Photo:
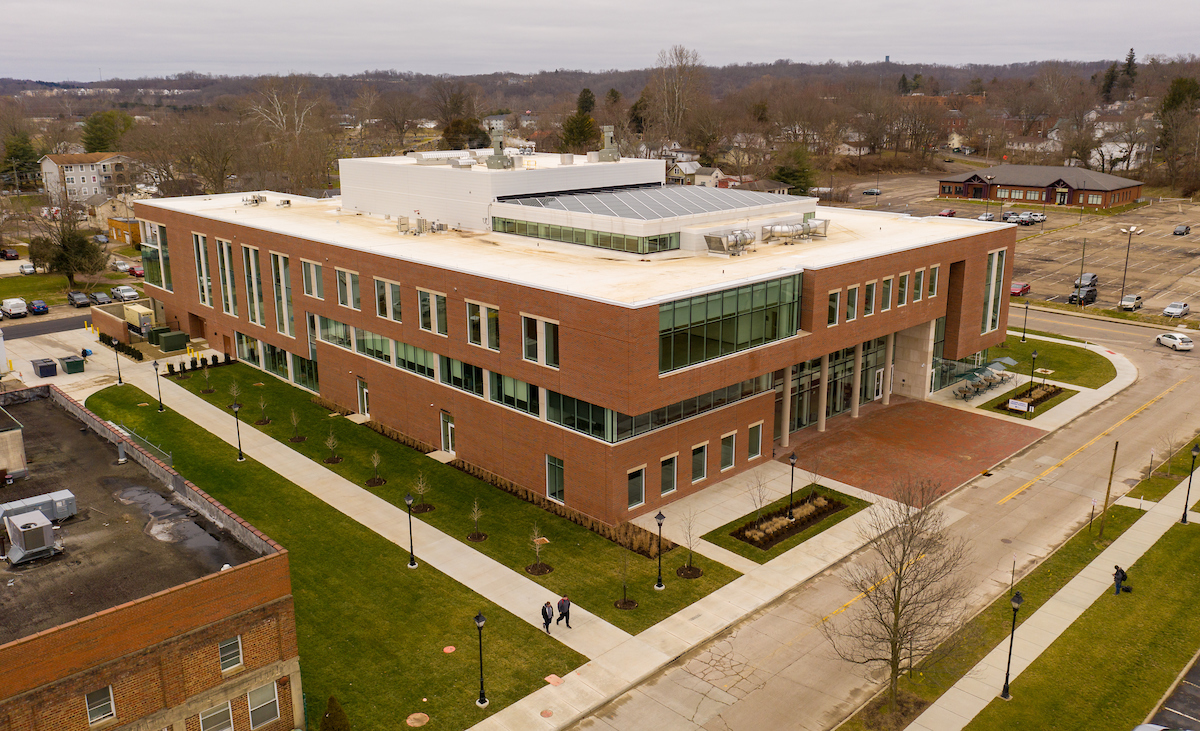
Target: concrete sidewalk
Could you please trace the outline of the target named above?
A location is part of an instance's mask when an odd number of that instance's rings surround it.
[[[1147,512],[1049,600],[1017,628],[1012,648],[1011,680],[1015,681],[1056,639],[1096,601],[1113,591],[1112,573],[1114,565],[1130,567],[1175,524],[1181,520],[1187,486],[1185,480],[1158,503],[1145,503]],[[960,731],[1002,691],[1009,650],[1009,639],[1005,638],[981,661],[906,728],[910,731]],[[1189,511],[1189,523],[1194,514]]]

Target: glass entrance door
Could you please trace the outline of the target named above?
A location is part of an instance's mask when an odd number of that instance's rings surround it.
[[[884,374],[884,368],[880,368],[876,370],[875,379],[874,399],[877,400],[882,398],[883,394]]]
[[[366,382],[362,380],[358,380],[358,410],[361,415],[369,415],[369,395],[368,386]]]
[[[441,412],[441,422],[442,450],[451,454],[455,454],[455,431],[454,416],[445,412]]]

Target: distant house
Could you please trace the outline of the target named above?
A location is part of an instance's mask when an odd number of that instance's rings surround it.
[[[125,153],[108,153],[56,154],[43,156],[39,161],[44,185],[54,204],[61,205],[64,192],[67,200],[82,203],[93,196],[101,194],[111,197],[124,193],[132,192],[137,181],[133,166],[133,159]]]
[[[737,186],[738,189],[778,194],[789,194],[789,186],[783,182],[770,179],[760,179],[751,182],[743,183]]]
[[[140,248],[141,242],[140,227],[136,218],[112,217],[108,219],[108,235],[111,241],[118,245],[131,246],[135,248]]]
[[[497,114],[495,115],[490,115],[484,118],[484,125],[489,132],[496,131],[504,131],[508,129],[510,115]]]
[[[668,184],[683,185],[696,185],[704,187],[726,187],[719,184],[726,177],[719,168],[701,166],[699,162],[691,161],[677,162],[668,167],[667,180]]]
[[[1091,208],[1109,208],[1134,202],[1140,197],[1143,184],[1138,181],[1077,167],[1022,165],[1003,165],[944,177],[939,180],[939,196],[945,198],[960,198],[1024,203],[1031,202],[1052,205],[1076,205]]]

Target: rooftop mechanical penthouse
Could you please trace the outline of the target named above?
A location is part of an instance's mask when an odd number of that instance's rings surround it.
[[[139,201],[147,291],[159,321],[205,339],[211,346],[486,470],[613,524],[720,481],[787,448],[792,430],[825,427],[827,418],[856,418],[861,404],[898,394],[919,399],[950,384],[1004,337],[1016,229],[1012,225],[957,219],[931,219],[817,206],[814,199],[731,189],[666,186],[663,161],[620,158],[611,145],[585,156],[507,153],[502,149],[411,154],[404,157],[341,160],[342,198],[315,200],[267,192]]]

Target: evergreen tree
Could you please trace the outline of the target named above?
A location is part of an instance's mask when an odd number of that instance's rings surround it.
[[[579,94],[577,102],[577,113],[584,115],[590,115],[594,110],[596,102],[595,94],[585,87]]]
[[[36,172],[38,168],[38,155],[32,143],[28,132],[21,131],[10,135],[3,140],[3,157],[0,167],[4,173],[11,173],[15,168],[19,176],[27,178],[28,174]]]
[[[1101,86],[1101,96],[1105,102],[1111,102],[1113,90],[1118,78],[1118,67],[1116,62],[1113,62],[1105,72]]]
[[[783,155],[781,163],[774,171],[774,177],[778,180],[787,184],[791,194],[801,195],[806,194],[815,181],[815,173],[809,161],[806,148],[801,145],[797,145]]]
[[[898,83],[898,90],[901,95],[907,95],[910,91],[910,85],[908,80],[906,74],[902,74],[902,75]]]
[[[622,101],[622,94],[614,88],[610,88],[606,95],[606,105],[610,107],[615,107]]]
[[[127,113],[115,110],[93,113],[84,123],[82,141],[87,152],[116,152],[122,137],[134,127],[134,118]]]
[[[1131,48],[1128,53],[1121,73],[1125,76],[1132,80],[1136,77],[1137,71],[1136,57],[1133,48]]]

